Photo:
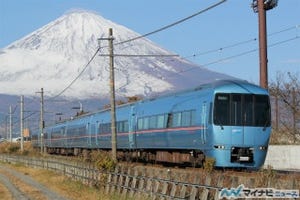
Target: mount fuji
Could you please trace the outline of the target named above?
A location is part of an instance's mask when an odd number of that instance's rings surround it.
[[[66,14],[0,50],[0,93],[14,95],[27,95],[32,96],[43,87],[47,96],[55,96],[63,91],[62,96],[67,98],[84,99],[96,97],[107,98],[109,94],[109,58],[104,55],[108,55],[108,41],[101,40],[100,52],[92,59],[99,47],[98,38],[107,38],[109,28],[113,28],[114,46],[114,53],[126,55],[174,55],[174,53],[166,50],[143,37],[129,42],[119,43],[140,36],[140,34],[106,19],[93,12],[87,11],[73,11]],[[158,56],[154,57],[142,56],[115,56],[114,61],[115,70],[116,96],[131,96],[135,95],[150,96],[160,93],[194,87],[202,83],[218,79],[228,79],[233,77],[212,71],[192,63],[178,56],[172,57]]]

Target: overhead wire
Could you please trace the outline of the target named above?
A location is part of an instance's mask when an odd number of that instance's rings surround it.
[[[208,54],[217,52],[222,51],[226,49],[232,48],[235,47],[249,43],[254,42],[258,40],[259,39],[255,37],[255,38],[250,39],[238,42],[221,47],[205,51],[198,53],[196,53],[192,55],[185,56],[182,58],[188,58],[195,57]],[[298,25],[294,26],[293,26],[274,32],[267,35],[268,37],[272,36],[285,32],[296,29],[300,26]]]
[[[135,40],[146,37],[150,35],[152,35],[167,29],[177,25],[192,18],[197,16],[214,8],[226,2],[226,0],[222,0],[218,2],[214,4],[213,4],[210,6],[197,12],[196,13],[182,19],[170,24],[153,31],[140,36],[138,36],[134,38],[119,42],[114,45],[117,45],[134,41]]]
[[[205,12],[225,2],[227,0],[222,0],[218,2],[194,14],[163,27],[156,30],[140,36],[123,41],[114,44],[114,45],[118,45],[134,41],[148,36],[159,32],[164,30],[181,23],[192,18]],[[90,64],[95,58],[98,53],[99,53],[100,49],[104,48],[106,47],[99,47],[85,66],[75,78],[64,89],[56,95],[46,100],[51,100],[56,98],[60,96],[74,84],[84,72]],[[244,44],[258,40],[256,39],[258,38],[254,38],[252,39],[240,42],[230,45],[216,49],[211,50],[191,55],[193,56],[183,57],[186,58],[194,57],[206,54],[211,53],[229,48],[235,47]],[[203,65],[206,66],[220,62],[224,61],[224,60],[236,57],[242,56],[244,55],[258,50],[256,48],[255,50],[251,50],[235,55],[221,59]],[[271,34],[269,35],[274,35],[283,32],[288,31],[294,29],[294,27],[291,27]],[[150,56],[151,55],[129,55],[121,54],[118,56],[128,56],[126,57],[135,56],[140,56],[138,57],[145,56],[143,57]],[[157,56],[164,57],[164,55],[155,55]],[[102,56],[106,56],[108,55],[104,55]]]
[[[257,41],[257,38],[247,40],[243,41],[234,43],[223,47],[211,50],[197,54],[194,54],[190,56],[182,57],[183,59],[187,59],[192,57],[196,57],[202,55],[216,52],[222,50],[239,46],[250,42]],[[237,54],[226,57],[216,60],[209,62],[205,64],[201,64],[202,67],[206,67],[210,65],[216,64],[231,59],[243,56],[258,51],[258,47],[254,49],[248,50]],[[300,38],[297,34],[295,37],[291,38],[281,41],[268,45],[268,48],[276,46],[285,43],[289,42]],[[272,36],[281,33],[292,30],[299,27],[299,25],[297,25],[281,30],[268,34],[268,36]],[[168,75],[168,79],[169,78],[176,75],[175,74],[179,74],[196,69],[197,68],[199,67],[195,66],[187,69],[178,71],[173,75]],[[118,92],[123,86],[120,87],[116,89],[116,91],[119,95],[124,97],[126,97],[119,92]],[[138,72],[132,77],[138,77],[139,73]],[[142,84],[138,84],[141,85],[142,87]]]
[[[201,66],[205,67],[211,65],[219,63],[224,61],[227,60],[234,58],[240,57],[257,51],[260,50],[257,48],[246,51],[230,56],[219,59],[205,64],[201,64]],[[295,40],[300,39],[300,37],[298,36],[294,36],[296,37],[291,38],[281,41],[268,45],[268,48],[272,47],[289,42]],[[177,73],[182,73],[193,70],[194,69],[198,68],[197,65],[196,67],[192,67],[185,70],[183,70]]]
[[[225,0],[220,0],[219,2],[215,3],[208,7],[197,12],[196,13],[177,21],[168,25],[162,27],[158,29],[142,35],[123,41],[116,43],[113,45],[118,45],[134,41],[162,31],[172,27],[199,15],[212,9],[216,7],[225,2],[227,1]],[[47,99],[48,101],[56,98],[60,96],[74,84],[84,72],[97,55],[101,48],[105,48],[103,47],[99,47],[95,52],[88,62],[78,75],[60,92],[56,95]]]
[[[60,96],[74,84],[85,71],[90,64],[94,59],[100,50],[100,47],[98,48],[97,49],[93,55],[84,67],[80,72],[66,87],[60,92],[56,95],[45,100],[45,101],[49,101],[54,99]]]

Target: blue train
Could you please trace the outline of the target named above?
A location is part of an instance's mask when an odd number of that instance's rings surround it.
[[[118,106],[116,110],[116,118],[117,140],[118,158],[136,158],[148,161],[167,162],[183,164],[188,163],[195,165],[201,165],[206,158],[214,158],[216,167],[232,167],[257,169],[263,165],[267,151],[271,128],[271,111],[268,91],[245,81],[235,80],[221,80],[206,84],[193,89],[152,99],[144,100],[129,104]],[[44,129],[44,143],[48,153],[67,153],[76,155],[84,150],[103,149],[111,150],[111,120],[110,109],[108,109],[76,117],[76,118],[49,126]],[[34,143],[38,145],[38,136],[36,135]]]

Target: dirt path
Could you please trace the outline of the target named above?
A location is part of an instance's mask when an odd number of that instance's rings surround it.
[[[67,199],[54,192],[50,190],[46,187],[33,179],[29,176],[25,174],[25,175],[12,169],[5,167],[0,163],[0,188],[5,191],[4,194],[7,197],[11,199],[20,200],[54,200],[52,199],[59,200],[67,200]]]

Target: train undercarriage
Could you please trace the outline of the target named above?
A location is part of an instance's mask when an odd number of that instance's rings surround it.
[[[203,161],[204,163],[205,158],[204,154],[200,151],[192,150],[167,150],[169,151],[158,149],[160,150],[154,149],[146,149],[132,150],[124,149],[117,151],[117,159],[120,161],[137,161],[151,163],[164,163],[180,165],[188,166],[199,167],[203,166]],[[82,156],[86,160],[90,160],[90,155],[92,151],[100,151],[97,149],[71,148],[51,148],[47,147],[46,152],[50,154],[64,155],[75,156]],[[109,152],[109,149],[101,149],[101,151]]]

